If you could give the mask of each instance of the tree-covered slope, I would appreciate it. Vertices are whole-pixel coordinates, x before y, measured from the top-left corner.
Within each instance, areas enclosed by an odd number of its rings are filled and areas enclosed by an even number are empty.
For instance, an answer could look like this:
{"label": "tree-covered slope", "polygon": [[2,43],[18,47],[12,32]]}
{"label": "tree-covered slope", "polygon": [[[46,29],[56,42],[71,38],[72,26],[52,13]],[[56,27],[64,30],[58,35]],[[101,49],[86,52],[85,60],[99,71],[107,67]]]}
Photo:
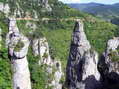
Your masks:
{"label": "tree-covered slope", "polygon": [[[97,51],[101,53],[102,52],[105,50],[106,42],[108,39],[119,35],[118,33],[119,29],[118,26],[106,22],[98,19],[97,18],[87,14],[71,8],[56,0],[49,0],[49,5],[51,5],[52,9],[52,11],[48,12],[50,11],[41,12],[43,11],[39,9],[40,7],[36,5],[37,3],[33,6],[35,6],[34,8],[28,4],[33,4],[32,0],[25,1],[23,0],[16,0],[16,2],[15,3],[11,3],[6,0],[9,5],[13,8],[12,6],[12,4],[14,4],[19,3],[20,7],[19,9],[21,9],[25,11],[29,11],[30,13],[34,10],[37,12],[38,18],[39,21],[26,21],[28,20],[17,21],[17,24],[21,32],[30,39],[38,38],[42,36],[45,36],[47,39],[50,47],[50,51],[52,58],[56,58],[60,60],[62,64],[63,68],[63,72],[65,73],[66,64],[69,51],[70,42],[71,38],[72,31],[74,27],[75,21],[67,20],[69,21],[62,21],[59,19],[64,19],[68,18],[69,20],[70,18],[77,19],[75,18],[80,19],[84,22],[84,26],[87,37],[90,41],[93,47]],[[0,27],[2,30],[2,44],[1,42],[2,46],[0,49],[0,88],[3,89],[12,89],[11,86],[12,82],[11,78],[12,76],[10,65],[11,63],[8,57],[7,50],[6,46],[5,48],[5,43],[6,35],[8,31],[8,23],[6,19],[8,17],[4,17],[4,14],[0,13],[1,17],[0,15],[1,22],[0,20]],[[39,66],[38,63],[38,57],[34,57],[32,51],[31,53],[31,48],[29,48],[28,58],[30,71],[31,75],[32,88],[35,89],[53,89],[51,88],[46,88],[45,85],[47,84],[47,80],[48,78],[45,71],[46,66]],[[34,24],[38,27],[37,28],[34,32],[33,30],[34,29],[26,26],[27,22],[29,22]],[[56,20],[45,21],[41,21],[41,17],[42,19],[44,17],[51,18]],[[64,83],[64,76],[61,80],[61,83]],[[15,9],[15,7],[18,7],[13,5]],[[13,10],[13,14],[14,13],[14,9],[11,10]],[[10,0],[11,2],[13,1],[11,0]]]}
{"label": "tree-covered slope", "polygon": [[92,14],[96,16],[106,20],[109,21],[115,18],[115,19],[118,18],[119,18],[119,3],[110,5],[95,3],[89,3],[85,4],[69,4],[69,6],[72,6],[70,7],[75,8],[81,11]]}

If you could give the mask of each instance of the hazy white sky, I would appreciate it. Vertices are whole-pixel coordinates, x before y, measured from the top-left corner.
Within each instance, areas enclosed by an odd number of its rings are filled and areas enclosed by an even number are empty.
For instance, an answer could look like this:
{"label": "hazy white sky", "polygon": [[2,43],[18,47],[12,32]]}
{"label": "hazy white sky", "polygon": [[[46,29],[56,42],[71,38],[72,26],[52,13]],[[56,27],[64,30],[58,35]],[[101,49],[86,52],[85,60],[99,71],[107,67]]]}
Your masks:
{"label": "hazy white sky", "polygon": [[66,3],[87,3],[92,2],[101,3],[108,4],[119,3],[119,0],[58,0],[63,2]]}

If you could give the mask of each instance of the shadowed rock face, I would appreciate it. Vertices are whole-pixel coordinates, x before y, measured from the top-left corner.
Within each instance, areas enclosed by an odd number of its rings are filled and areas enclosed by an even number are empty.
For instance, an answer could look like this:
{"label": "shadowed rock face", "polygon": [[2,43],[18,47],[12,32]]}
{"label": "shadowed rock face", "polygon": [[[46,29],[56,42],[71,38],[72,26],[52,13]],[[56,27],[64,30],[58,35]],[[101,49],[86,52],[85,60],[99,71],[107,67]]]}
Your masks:
{"label": "shadowed rock face", "polygon": [[[119,41],[119,37],[115,37],[115,38],[109,40],[107,44],[107,49],[105,53],[104,53],[100,59],[98,68],[102,77],[103,89],[119,89],[119,55],[118,51]],[[113,60],[116,59],[115,61]]]}
{"label": "shadowed rock face", "polygon": [[[28,50],[29,45],[29,41],[28,38],[21,34],[20,34],[18,29],[16,25],[16,20],[14,19],[10,19],[9,28],[9,33],[7,34],[6,41],[6,45],[7,43],[9,57],[12,63],[13,77],[13,89],[31,89],[30,75],[28,66],[27,57],[26,57]],[[22,48],[18,51],[15,51],[15,48],[19,41],[23,43],[24,44]]]}
{"label": "shadowed rock face", "polygon": [[81,20],[78,20],[75,25],[74,31],[73,32],[71,44],[69,56],[68,61],[66,72],[66,87],[69,89],[96,89],[99,85],[100,74],[99,73],[97,69],[98,59],[98,55],[95,51],[91,51],[91,47],[88,40],[87,39],[85,33],[84,34],[83,24]]}

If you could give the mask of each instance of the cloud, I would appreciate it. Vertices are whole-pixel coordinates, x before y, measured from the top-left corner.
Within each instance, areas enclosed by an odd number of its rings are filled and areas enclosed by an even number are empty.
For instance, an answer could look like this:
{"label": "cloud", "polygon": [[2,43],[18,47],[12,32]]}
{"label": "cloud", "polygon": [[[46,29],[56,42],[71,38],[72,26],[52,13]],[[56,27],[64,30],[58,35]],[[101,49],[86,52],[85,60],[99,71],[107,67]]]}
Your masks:
{"label": "cloud", "polygon": [[66,3],[79,3],[81,1],[79,0],[58,0],[63,2]]}

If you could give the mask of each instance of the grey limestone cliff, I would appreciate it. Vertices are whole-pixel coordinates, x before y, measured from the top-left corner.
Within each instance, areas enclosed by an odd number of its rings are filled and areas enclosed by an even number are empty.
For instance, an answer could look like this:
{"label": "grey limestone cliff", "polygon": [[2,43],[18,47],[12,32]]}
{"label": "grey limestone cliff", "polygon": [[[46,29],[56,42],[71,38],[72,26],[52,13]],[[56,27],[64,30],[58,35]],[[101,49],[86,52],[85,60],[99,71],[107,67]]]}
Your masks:
{"label": "grey limestone cliff", "polygon": [[97,69],[98,60],[98,56],[97,52],[96,52],[92,50],[91,49],[90,43],[89,42],[86,37],[83,26],[83,22],[81,20],[77,20],[76,24],[75,25],[72,37],[71,45],[70,50],[68,61],[66,72],[66,82],[65,82],[67,89],[95,89],[99,86],[100,82],[99,83],[100,77],[100,75]]}
{"label": "grey limestone cliff", "polygon": [[[27,55],[29,44],[30,43],[27,37],[26,37],[22,34],[20,33],[18,27],[17,29],[16,20],[14,18],[10,18],[9,27],[9,33],[7,34],[6,41],[6,45],[8,48],[8,52],[10,60],[11,60],[13,73],[13,89],[31,89],[30,74],[28,66],[27,57]],[[20,48],[19,51],[16,51],[15,48],[18,43],[19,45],[19,42],[21,42],[24,44],[21,46],[24,46]]]}

